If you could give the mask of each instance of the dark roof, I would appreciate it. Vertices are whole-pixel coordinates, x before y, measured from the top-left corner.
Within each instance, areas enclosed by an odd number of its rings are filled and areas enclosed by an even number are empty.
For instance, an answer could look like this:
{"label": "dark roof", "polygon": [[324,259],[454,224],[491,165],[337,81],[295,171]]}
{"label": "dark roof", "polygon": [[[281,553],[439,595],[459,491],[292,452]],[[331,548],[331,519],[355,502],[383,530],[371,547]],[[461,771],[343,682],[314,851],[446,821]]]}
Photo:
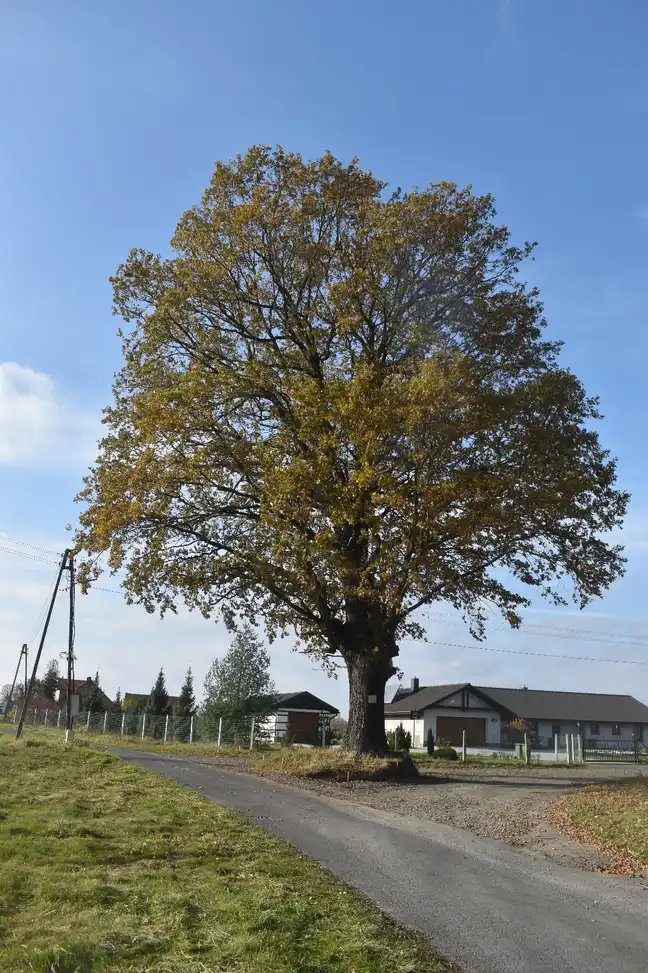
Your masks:
{"label": "dark roof", "polygon": [[503,709],[520,717],[532,720],[544,720],[610,723],[648,723],[648,707],[630,695],[620,695],[476,686],[466,683],[419,688],[417,692],[403,692],[399,687],[391,703],[385,705],[385,715],[399,715],[432,707],[447,697],[464,688],[470,689],[495,704],[495,708]]}
{"label": "dark roof", "polygon": [[[93,679],[89,677],[86,679],[77,679],[73,681],[73,694],[83,696],[97,688]],[[67,698],[67,678],[61,678],[58,683],[59,689],[59,703],[63,701]],[[99,692],[105,702],[111,702],[110,697],[99,687]]]}
{"label": "dark roof", "polygon": [[307,691],[293,693],[283,693],[275,694],[275,701],[274,709],[292,709],[311,710],[321,712],[327,712],[335,715],[339,715],[339,710],[326,702]]}
{"label": "dark roof", "polygon": [[501,705],[511,710],[521,717],[529,719],[561,720],[572,720],[585,722],[618,723],[648,723],[648,707],[630,695],[621,695],[506,688],[475,687]]}
{"label": "dark roof", "polygon": [[[150,693],[129,693],[131,692],[122,694],[122,700],[131,699],[136,703],[144,700],[148,700],[150,696]],[[169,695],[168,698],[170,704],[177,705],[181,697]]]}
{"label": "dark roof", "polygon": [[[391,702],[385,705],[385,713],[392,712],[397,714],[413,711],[419,711],[434,705],[442,699],[469,685],[461,682],[460,684],[449,684],[426,687],[421,687],[415,692],[398,688]],[[403,700],[407,700],[406,705]]]}

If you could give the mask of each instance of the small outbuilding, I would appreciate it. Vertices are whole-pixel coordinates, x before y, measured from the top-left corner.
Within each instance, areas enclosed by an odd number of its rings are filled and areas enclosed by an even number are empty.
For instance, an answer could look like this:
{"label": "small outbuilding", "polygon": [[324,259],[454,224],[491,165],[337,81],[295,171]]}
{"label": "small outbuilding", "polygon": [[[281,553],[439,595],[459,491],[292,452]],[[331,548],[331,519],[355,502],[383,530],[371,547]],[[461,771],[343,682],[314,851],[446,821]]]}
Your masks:
{"label": "small outbuilding", "polygon": [[333,718],[339,715],[338,709],[307,691],[276,694],[274,708],[264,723],[264,728],[271,742],[278,742],[289,733],[294,743],[313,744],[321,744],[323,732]]}

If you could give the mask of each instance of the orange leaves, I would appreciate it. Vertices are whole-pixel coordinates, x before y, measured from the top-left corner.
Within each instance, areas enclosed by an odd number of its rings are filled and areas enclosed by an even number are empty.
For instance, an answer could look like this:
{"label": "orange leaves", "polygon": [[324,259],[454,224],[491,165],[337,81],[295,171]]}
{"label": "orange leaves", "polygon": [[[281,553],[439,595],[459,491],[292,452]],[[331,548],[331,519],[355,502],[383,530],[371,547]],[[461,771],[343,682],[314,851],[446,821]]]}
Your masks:
{"label": "orange leaves", "polygon": [[552,823],[567,832],[578,841],[589,843],[612,858],[613,866],[601,869],[610,874],[636,874],[648,871],[648,777],[637,777],[628,779],[588,786],[556,802],[552,810]]}

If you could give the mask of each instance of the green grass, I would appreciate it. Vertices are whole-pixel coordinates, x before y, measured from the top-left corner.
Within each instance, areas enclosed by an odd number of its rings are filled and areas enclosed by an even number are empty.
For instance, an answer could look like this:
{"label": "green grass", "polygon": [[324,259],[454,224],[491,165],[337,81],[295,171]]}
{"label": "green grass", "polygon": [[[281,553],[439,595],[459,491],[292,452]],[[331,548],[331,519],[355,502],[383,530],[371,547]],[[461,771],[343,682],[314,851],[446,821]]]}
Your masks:
{"label": "green grass", "polygon": [[[402,758],[404,754],[392,755],[391,758],[370,756],[357,757],[351,753],[337,748],[305,747],[283,747],[279,745],[266,745],[250,750],[244,747],[218,746],[213,743],[167,743],[153,738],[123,737],[117,734],[86,733],[85,729],[76,729],[75,734],[75,746],[86,747],[109,747],[178,754],[188,758],[214,758],[231,757],[241,761],[242,765],[261,773],[283,773],[290,776],[311,776],[327,773],[365,773],[379,770]],[[63,741],[63,733],[54,728],[28,727],[25,731],[25,737],[40,740]]]}
{"label": "green grass", "polygon": [[[214,743],[195,743],[165,742],[159,739],[122,736],[118,734],[96,732],[88,733],[83,726],[75,731],[75,743],[81,746],[100,746],[148,751],[157,751],[192,758],[204,759],[228,757],[238,759],[251,770],[262,773],[283,773],[290,776],[313,776],[327,771],[339,774],[379,770],[404,753],[392,754],[390,758],[368,756],[357,758],[337,748],[321,748],[283,747],[278,744],[260,746],[251,751],[246,747],[218,746]],[[468,755],[465,765],[460,756],[457,761],[440,760],[423,753],[412,752],[410,756],[418,768],[425,773],[434,773],[435,769],[459,771],[471,767],[491,767],[513,772],[527,773],[554,768],[572,773],[588,769],[586,764],[568,766],[560,762],[531,760],[530,764],[512,758],[475,755]],[[25,737],[56,741],[63,740],[64,732],[53,727],[25,726]]]}
{"label": "green grass", "polygon": [[622,863],[626,862],[628,871],[634,870],[637,864],[648,865],[648,778],[643,776],[587,786],[564,798],[557,804],[556,823],[565,827],[582,840],[589,841],[610,854]]}
{"label": "green grass", "polygon": [[9,736],[0,737],[0,969],[4,973],[31,970],[42,973],[340,973],[428,973],[448,970],[415,935],[403,932],[374,908],[315,864],[253,824],[180,785],[126,763],[101,749],[63,746],[32,735],[17,743]]}

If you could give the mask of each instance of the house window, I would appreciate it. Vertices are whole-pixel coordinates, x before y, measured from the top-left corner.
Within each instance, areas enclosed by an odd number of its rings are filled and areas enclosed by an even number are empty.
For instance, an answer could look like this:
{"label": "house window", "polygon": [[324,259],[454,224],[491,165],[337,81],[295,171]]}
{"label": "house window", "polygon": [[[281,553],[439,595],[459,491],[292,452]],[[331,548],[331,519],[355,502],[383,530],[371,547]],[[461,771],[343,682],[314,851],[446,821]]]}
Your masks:
{"label": "house window", "polygon": [[617,737],[621,736],[621,727],[618,723],[613,725],[612,734],[613,736]]}
{"label": "house window", "polygon": [[559,737],[560,735],[560,725],[555,724],[553,725],[552,726],[552,736],[555,737]]}
{"label": "house window", "polygon": [[589,732],[591,736],[599,736],[599,724],[590,724],[589,727]]}

